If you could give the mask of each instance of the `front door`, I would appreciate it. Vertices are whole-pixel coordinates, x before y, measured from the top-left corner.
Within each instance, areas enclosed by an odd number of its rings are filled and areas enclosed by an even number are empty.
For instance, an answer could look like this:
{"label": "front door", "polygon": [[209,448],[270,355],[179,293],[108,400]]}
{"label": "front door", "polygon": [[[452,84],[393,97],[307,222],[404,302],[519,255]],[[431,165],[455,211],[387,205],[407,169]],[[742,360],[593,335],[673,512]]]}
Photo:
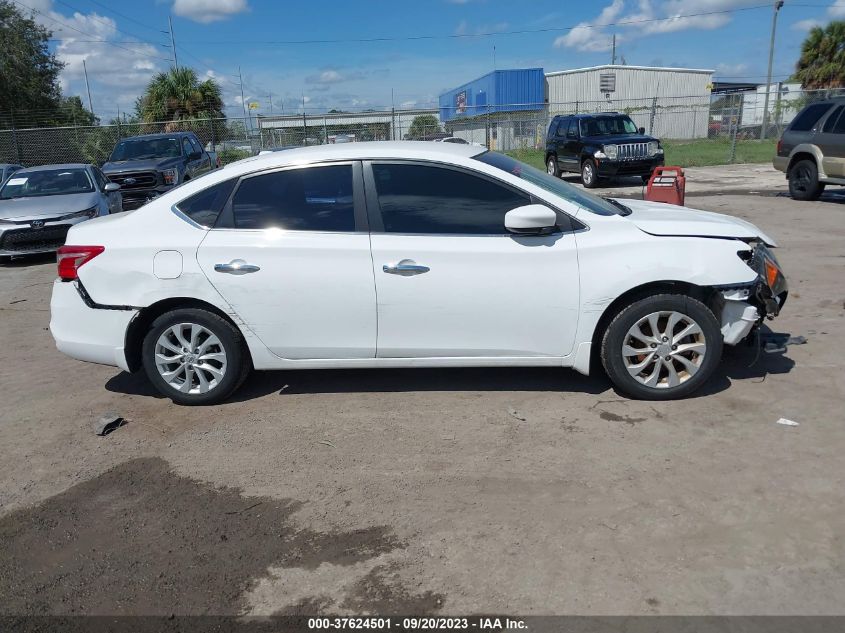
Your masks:
{"label": "front door", "polygon": [[367,173],[373,263],[378,303],[378,358],[416,357],[489,358],[562,357],[572,350],[577,322],[579,294],[578,267],[574,235],[563,232],[545,236],[515,236],[504,230],[504,215],[511,209],[531,202],[528,195],[483,175],[449,167],[420,163],[372,162]]}
{"label": "front door", "polygon": [[241,179],[216,228],[210,230],[198,250],[198,261],[209,280],[245,323],[274,354],[286,359],[327,359],[374,358],[376,342],[376,302],[368,233],[366,229],[363,197],[353,184],[355,178],[360,179],[360,164],[346,163],[283,169],[246,176]]}

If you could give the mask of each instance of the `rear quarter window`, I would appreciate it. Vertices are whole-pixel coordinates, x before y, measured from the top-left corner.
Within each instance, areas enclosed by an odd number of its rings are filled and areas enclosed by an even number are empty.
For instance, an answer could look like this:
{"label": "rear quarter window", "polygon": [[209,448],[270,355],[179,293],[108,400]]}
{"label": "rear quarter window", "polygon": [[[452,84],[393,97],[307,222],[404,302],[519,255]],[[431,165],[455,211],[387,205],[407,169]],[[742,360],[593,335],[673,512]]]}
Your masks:
{"label": "rear quarter window", "polygon": [[236,180],[232,179],[209,187],[178,203],[176,207],[179,211],[201,226],[210,228],[214,226],[221,211],[233,190]]}

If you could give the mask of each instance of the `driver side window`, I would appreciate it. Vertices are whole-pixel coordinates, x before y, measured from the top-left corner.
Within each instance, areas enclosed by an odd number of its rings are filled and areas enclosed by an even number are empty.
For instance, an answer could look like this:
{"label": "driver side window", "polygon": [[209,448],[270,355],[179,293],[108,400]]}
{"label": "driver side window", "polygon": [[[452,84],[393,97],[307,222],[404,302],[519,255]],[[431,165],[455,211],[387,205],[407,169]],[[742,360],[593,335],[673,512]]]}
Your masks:
{"label": "driver side window", "polygon": [[190,156],[192,153],[192,148],[189,140],[186,136],[182,141],[183,151],[184,156]]}

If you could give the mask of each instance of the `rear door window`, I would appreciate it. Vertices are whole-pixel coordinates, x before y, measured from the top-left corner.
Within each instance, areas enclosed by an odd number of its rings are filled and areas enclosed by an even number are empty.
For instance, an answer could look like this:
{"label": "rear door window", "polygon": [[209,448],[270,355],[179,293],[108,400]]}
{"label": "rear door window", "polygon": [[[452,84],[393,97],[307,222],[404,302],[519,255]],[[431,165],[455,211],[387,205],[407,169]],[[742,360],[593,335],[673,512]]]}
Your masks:
{"label": "rear door window", "polygon": [[233,197],[232,210],[235,228],[242,229],[258,229],[277,228],[287,230],[349,232],[355,231],[352,165],[330,165],[285,170],[248,177],[242,181]]}
{"label": "rear door window", "polygon": [[811,131],[823,115],[831,108],[832,104],[828,103],[822,104],[813,104],[809,106],[798,115],[794,119],[790,128],[791,131]]}
{"label": "rear door window", "polygon": [[839,119],[843,109],[842,105],[834,110],[826,120],[823,127],[823,132],[829,133],[834,131],[834,127]]}

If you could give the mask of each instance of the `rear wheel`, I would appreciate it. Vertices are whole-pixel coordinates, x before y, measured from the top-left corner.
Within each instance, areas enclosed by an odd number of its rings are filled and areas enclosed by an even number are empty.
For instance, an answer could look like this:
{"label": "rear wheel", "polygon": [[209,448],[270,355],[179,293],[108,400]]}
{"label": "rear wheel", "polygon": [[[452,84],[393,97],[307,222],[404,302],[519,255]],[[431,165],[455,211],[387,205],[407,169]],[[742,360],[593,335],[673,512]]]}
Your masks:
{"label": "rear wheel", "polygon": [[720,361],[723,343],[719,324],[711,310],[697,300],[687,296],[663,294],[645,298],[631,304],[619,312],[607,328],[602,341],[601,358],[607,374],[618,389],[631,397],[648,400],[669,400],[688,396],[708,380]]}
{"label": "rear wheel", "polygon": [[552,176],[560,177],[561,172],[557,163],[556,155],[549,155],[546,160],[547,173]]}
{"label": "rear wheel", "polygon": [[585,188],[595,188],[598,184],[598,177],[595,162],[591,159],[587,159],[582,163],[581,175],[582,183]]}
{"label": "rear wheel", "polygon": [[821,195],[826,186],[818,181],[818,169],[814,161],[806,159],[798,162],[790,169],[788,178],[790,194],[794,200],[809,201],[817,200]]}
{"label": "rear wheel", "polygon": [[242,384],[249,372],[250,363],[241,334],[232,324],[216,314],[205,310],[192,308],[175,310],[164,314],[155,320],[142,342],[142,360],[148,378],[159,391],[177,404],[190,405],[204,405],[217,403],[227,398]]}

